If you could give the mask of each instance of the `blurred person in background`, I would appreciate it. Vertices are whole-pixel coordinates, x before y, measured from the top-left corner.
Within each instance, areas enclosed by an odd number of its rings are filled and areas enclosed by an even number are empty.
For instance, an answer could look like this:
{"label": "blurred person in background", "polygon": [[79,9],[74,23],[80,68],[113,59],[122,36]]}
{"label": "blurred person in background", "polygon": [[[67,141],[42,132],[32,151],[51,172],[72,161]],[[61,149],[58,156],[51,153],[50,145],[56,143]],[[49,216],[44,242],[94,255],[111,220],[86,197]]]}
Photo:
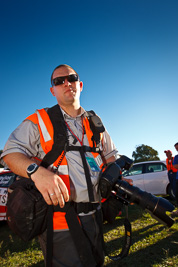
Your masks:
{"label": "blurred person in background", "polygon": [[172,190],[174,195],[175,195],[176,181],[177,170],[173,165],[174,157],[172,155],[172,151],[168,150],[165,150],[164,153],[165,153],[167,158],[166,159],[166,164],[168,172],[168,177],[171,187]]}

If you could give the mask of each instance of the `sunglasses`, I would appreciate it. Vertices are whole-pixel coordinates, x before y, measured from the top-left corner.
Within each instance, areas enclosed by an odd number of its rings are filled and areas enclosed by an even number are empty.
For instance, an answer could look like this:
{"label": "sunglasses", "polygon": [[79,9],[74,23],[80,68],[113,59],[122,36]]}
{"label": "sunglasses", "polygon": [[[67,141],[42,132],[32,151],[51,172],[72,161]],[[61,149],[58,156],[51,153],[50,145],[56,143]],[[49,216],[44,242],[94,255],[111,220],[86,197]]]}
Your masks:
{"label": "sunglasses", "polygon": [[59,85],[64,84],[66,78],[69,83],[79,81],[79,76],[76,74],[71,74],[71,75],[59,77],[54,78],[52,81],[52,86],[56,86]]}

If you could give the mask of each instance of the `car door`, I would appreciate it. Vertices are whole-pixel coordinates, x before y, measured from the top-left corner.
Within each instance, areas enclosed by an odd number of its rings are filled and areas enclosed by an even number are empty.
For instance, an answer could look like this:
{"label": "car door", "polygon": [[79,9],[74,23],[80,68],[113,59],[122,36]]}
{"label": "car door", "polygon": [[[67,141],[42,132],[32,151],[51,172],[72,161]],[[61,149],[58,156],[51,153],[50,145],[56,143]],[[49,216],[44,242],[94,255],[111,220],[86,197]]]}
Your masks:
{"label": "car door", "polygon": [[153,163],[149,163],[145,164],[144,175],[143,173],[144,179],[144,183],[145,191],[157,195],[162,195],[166,194],[166,189],[169,182],[168,180],[167,173],[167,169],[165,165],[161,162],[157,162]]}
{"label": "car door", "polygon": [[133,185],[140,188],[142,190],[144,190],[144,186],[143,171],[143,164],[134,164],[130,170],[123,172],[123,176],[126,178],[132,179],[133,181]]}

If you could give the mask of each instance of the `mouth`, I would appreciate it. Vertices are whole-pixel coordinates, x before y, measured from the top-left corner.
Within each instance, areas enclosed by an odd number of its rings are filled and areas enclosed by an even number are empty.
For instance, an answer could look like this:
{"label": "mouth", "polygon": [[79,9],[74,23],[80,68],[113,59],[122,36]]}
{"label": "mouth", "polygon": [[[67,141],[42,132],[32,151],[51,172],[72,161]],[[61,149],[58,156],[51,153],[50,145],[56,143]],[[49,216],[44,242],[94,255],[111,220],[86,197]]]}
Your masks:
{"label": "mouth", "polygon": [[66,93],[70,93],[75,94],[76,92],[77,91],[72,88],[68,88],[65,92]]}

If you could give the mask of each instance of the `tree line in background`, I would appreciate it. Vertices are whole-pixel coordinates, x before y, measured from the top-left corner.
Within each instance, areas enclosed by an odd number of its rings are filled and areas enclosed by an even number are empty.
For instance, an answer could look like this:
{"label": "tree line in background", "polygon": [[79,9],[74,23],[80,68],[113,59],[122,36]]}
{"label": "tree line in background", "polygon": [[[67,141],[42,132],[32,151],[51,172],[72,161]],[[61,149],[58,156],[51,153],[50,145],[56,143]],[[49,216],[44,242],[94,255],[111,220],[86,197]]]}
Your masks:
{"label": "tree line in background", "polygon": [[132,157],[135,163],[139,162],[150,161],[160,160],[160,158],[158,156],[158,152],[151,147],[143,144],[138,146],[137,146],[135,151],[132,153]]}
{"label": "tree line in background", "polygon": [[[160,158],[158,156],[158,152],[151,147],[143,144],[138,146],[137,146],[135,150],[132,154],[132,157],[135,163],[140,162],[149,161],[160,160]],[[0,156],[1,154],[3,150],[0,150]],[[1,165],[0,163],[0,167],[4,167]]]}

